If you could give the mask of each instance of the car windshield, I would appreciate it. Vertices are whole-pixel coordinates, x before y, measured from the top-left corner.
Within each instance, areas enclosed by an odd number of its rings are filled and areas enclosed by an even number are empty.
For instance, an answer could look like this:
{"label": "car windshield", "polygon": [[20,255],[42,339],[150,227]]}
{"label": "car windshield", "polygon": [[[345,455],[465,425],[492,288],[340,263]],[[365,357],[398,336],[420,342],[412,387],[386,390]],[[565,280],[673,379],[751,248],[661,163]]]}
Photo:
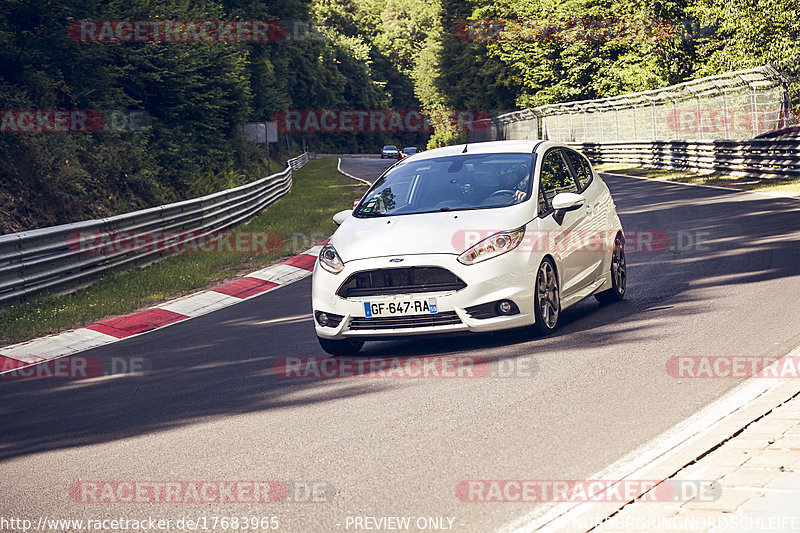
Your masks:
{"label": "car windshield", "polygon": [[406,153],[413,154],[417,152],[417,149],[415,148],[406,148],[403,150],[405,154]]}
{"label": "car windshield", "polygon": [[385,146],[384,146],[383,150],[388,151],[392,150],[396,150],[398,149],[394,146],[389,145]]}
{"label": "car windshield", "polygon": [[378,216],[387,216],[457,210],[505,207],[525,201],[530,197],[534,154],[497,153],[493,154],[468,154],[413,161],[393,167],[376,182],[354,211],[354,216],[362,218]]}

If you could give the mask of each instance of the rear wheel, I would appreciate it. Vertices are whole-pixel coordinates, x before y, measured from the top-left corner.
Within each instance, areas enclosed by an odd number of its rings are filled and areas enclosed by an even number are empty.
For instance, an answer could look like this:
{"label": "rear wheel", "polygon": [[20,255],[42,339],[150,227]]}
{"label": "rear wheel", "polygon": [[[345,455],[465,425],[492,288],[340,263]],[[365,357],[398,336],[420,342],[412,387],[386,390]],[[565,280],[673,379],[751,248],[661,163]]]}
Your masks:
{"label": "rear wheel", "polygon": [[595,294],[596,300],[602,304],[610,303],[620,301],[624,298],[626,288],[627,272],[624,245],[620,236],[618,235],[615,240],[611,263],[611,271],[612,287],[605,291]]}
{"label": "rear wheel", "polygon": [[352,340],[353,339],[334,340],[318,337],[319,344],[325,352],[331,355],[354,355],[358,353],[363,346],[364,341]]}
{"label": "rear wheel", "polygon": [[554,265],[550,259],[545,259],[541,264],[537,273],[535,288],[534,314],[535,318],[534,329],[538,334],[545,335],[550,333],[556,329],[557,324],[560,313],[560,294],[557,276]]}

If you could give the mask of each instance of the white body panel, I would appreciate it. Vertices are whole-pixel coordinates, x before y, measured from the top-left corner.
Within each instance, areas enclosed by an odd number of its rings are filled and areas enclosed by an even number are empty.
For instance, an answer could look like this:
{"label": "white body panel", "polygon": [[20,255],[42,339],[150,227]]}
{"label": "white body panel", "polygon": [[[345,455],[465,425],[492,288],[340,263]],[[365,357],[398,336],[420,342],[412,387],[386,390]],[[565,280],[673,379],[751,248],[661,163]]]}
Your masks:
{"label": "white body panel", "polygon": [[[555,264],[561,290],[561,308],[566,308],[591,295],[611,287],[610,269],[614,238],[622,229],[612,198],[605,184],[594,171],[591,183],[581,193],[586,199],[584,205],[564,213],[560,220],[552,213],[537,217],[537,195],[542,155],[549,149],[562,146],[555,143],[502,141],[468,145],[468,153],[532,153],[537,153],[532,196],[525,202],[506,207],[400,215],[371,218],[347,217],[330,240],[344,264],[344,269],[336,275],[322,268],[318,260],[314,269],[312,293],[312,309],[345,317],[335,327],[315,325],[318,336],[325,339],[367,339],[464,331],[482,332],[530,325],[534,323],[534,281],[541,262],[548,255]],[[351,274],[368,270],[415,266],[441,267],[455,274],[467,286],[457,291],[432,292],[344,298],[335,294]],[[395,302],[435,296],[439,313],[455,312],[461,323],[449,325],[421,326],[392,329],[351,329],[352,318],[365,318],[364,303]],[[477,240],[493,233],[515,229],[525,226],[525,237],[517,248],[504,254],[470,265],[459,263],[458,256]],[[466,308],[500,300],[510,300],[518,306],[519,313],[480,319],[471,317]],[[456,155],[465,149],[463,145],[418,153],[413,160]],[[574,239],[576,235],[597,235],[590,240]],[[569,246],[559,246],[565,239],[571,239]]]}

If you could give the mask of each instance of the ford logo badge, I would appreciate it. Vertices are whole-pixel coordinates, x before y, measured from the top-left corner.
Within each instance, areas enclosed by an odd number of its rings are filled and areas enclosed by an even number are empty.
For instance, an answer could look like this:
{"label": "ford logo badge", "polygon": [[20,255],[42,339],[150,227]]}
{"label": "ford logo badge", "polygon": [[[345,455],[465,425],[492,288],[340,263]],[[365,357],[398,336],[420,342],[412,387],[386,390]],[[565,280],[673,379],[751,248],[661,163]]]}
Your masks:
{"label": "ford logo badge", "polygon": [[398,263],[404,261],[404,259],[402,258],[393,258],[389,260],[391,261],[389,262],[394,263]]}

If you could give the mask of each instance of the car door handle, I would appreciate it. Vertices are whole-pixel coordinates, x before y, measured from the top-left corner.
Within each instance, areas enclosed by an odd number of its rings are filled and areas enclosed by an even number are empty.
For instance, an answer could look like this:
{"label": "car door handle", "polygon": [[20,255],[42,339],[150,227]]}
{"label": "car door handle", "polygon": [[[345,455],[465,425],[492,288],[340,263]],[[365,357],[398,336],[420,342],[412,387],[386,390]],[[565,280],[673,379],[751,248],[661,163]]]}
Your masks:
{"label": "car door handle", "polygon": [[587,204],[586,207],[587,212],[591,213],[592,209],[593,211],[593,206],[591,204]]}

